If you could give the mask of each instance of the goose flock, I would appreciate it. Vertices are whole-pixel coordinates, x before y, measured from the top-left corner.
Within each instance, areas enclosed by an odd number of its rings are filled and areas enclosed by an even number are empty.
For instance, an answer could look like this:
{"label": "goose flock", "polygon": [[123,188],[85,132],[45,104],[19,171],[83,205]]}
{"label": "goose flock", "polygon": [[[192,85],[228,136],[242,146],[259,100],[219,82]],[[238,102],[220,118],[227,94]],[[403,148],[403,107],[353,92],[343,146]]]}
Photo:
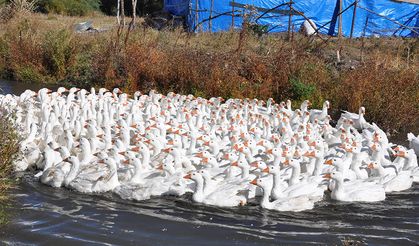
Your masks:
{"label": "goose flock", "polygon": [[334,128],[331,124],[331,118],[328,114],[329,102],[325,101],[321,110],[309,109],[311,103],[306,99],[297,110],[291,107],[291,101],[277,103],[273,100],[241,99],[203,98],[173,93],[163,95],[153,91],[146,95],[138,91],[129,95],[116,88],[112,91],[102,88],[97,91],[74,88],[68,89],[61,87],[54,91],[44,88],[36,92],[28,90],[20,95],[0,95],[0,111],[2,116],[13,114],[13,123],[22,137],[19,156],[14,162],[15,171],[32,171],[41,182],[52,187],[63,187],[85,193],[113,192],[122,198],[139,201],[161,196],[180,196],[191,192],[193,202],[222,207],[243,206],[253,199],[260,202],[262,208],[283,211],[301,211],[313,208],[316,202],[323,200],[325,193],[331,192],[330,197],[335,200],[350,202],[374,202],[384,200],[388,193],[409,189],[413,182],[419,182],[419,170],[417,156],[419,138],[410,133],[408,137],[411,144],[410,149],[390,143],[386,135],[376,124],[367,122],[364,117],[365,108],[361,107],[358,114],[344,111]]}

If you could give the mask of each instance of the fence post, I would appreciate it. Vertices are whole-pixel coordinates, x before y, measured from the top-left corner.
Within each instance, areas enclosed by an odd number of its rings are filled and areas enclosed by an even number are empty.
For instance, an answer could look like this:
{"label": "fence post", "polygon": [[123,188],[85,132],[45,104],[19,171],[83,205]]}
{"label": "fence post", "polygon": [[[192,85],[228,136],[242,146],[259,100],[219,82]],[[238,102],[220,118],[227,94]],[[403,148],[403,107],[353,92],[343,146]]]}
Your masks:
{"label": "fence post", "polygon": [[293,0],[290,0],[289,5],[289,14],[288,29],[288,40],[292,39],[291,38],[291,34],[292,30],[291,29],[292,16],[292,12],[293,6],[292,8]]}
{"label": "fence post", "polygon": [[209,32],[212,32],[212,14],[213,10],[214,0],[211,0],[210,12],[209,19],[210,17],[209,24]]}
{"label": "fence post", "polygon": [[356,16],[357,2],[359,0],[355,0],[354,4],[354,8],[352,22],[351,26],[350,39],[352,39],[353,35],[354,28]]}
{"label": "fence post", "polygon": [[[198,25],[199,20],[198,11],[199,11],[198,4],[198,0],[195,0],[195,6],[196,4],[195,9],[195,13],[196,11],[195,16],[195,25]],[[199,32],[198,28],[197,31]]]}
{"label": "fence post", "polygon": [[232,0],[232,20],[231,29],[234,30],[234,24],[235,10],[235,2],[236,1]]}

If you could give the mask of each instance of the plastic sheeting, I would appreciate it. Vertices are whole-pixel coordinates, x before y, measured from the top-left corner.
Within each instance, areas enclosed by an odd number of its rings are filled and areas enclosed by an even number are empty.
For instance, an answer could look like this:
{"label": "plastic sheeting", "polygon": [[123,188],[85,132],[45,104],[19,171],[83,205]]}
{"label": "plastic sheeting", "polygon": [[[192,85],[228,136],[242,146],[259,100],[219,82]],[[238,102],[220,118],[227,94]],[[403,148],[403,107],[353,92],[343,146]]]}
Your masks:
{"label": "plastic sheeting", "polygon": [[190,1],[188,0],[164,0],[164,7],[166,11],[174,15],[179,16],[187,16],[189,13],[189,9]]}
{"label": "plastic sheeting", "polygon": [[[248,18],[251,22],[255,22],[260,25],[266,25],[268,32],[284,32],[288,30],[288,21],[290,13],[287,0],[209,0],[165,0],[167,10],[173,14],[185,16],[191,31],[228,31],[226,30],[241,28],[244,18]],[[354,24],[353,37],[368,36],[419,36],[408,28],[419,32],[419,5],[402,2],[397,2],[390,0],[359,0]],[[324,34],[333,35],[337,35],[338,27],[339,0],[293,0],[293,7],[310,19],[320,28],[319,32]],[[342,10],[348,8],[342,15],[342,31],[343,35],[348,37],[350,35],[354,9],[352,5],[355,0],[342,0]],[[305,18],[296,12],[292,12],[292,22],[291,27],[297,32]],[[394,22],[410,27],[404,28]],[[284,6],[274,8],[280,4],[284,4]],[[266,11],[275,8],[275,9],[269,12]],[[214,18],[210,21],[210,17]],[[180,6],[179,8],[173,6]]]}

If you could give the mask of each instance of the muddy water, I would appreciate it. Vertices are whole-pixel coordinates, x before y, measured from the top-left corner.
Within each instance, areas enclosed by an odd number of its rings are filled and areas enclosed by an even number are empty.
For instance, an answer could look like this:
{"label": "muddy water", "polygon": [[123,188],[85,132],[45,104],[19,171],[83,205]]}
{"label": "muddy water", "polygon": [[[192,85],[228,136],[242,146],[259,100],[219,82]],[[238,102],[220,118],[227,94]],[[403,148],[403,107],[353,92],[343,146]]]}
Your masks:
{"label": "muddy water", "polygon": [[[359,203],[354,204],[331,201],[326,195],[325,200],[317,204],[314,210],[296,213],[289,212],[283,213],[261,209],[255,200],[247,207],[228,209],[224,209],[192,203],[190,196],[161,198],[140,202],[122,200],[112,194],[98,195],[86,195],[63,189],[56,189],[42,185],[27,172],[12,192],[13,202],[7,209],[10,219],[8,226],[0,228],[0,239],[4,244],[17,245],[39,244],[46,245],[72,244],[83,245],[241,245],[316,244],[327,244],[340,245],[344,240],[371,245],[416,245],[419,241],[419,184],[405,192],[390,194],[385,201],[371,204]],[[18,90],[13,83],[0,81],[0,87],[10,86],[7,92],[19,93],[29,87],[23,86]],[[41,86],[32,84],[30,89],[36,89]]]}

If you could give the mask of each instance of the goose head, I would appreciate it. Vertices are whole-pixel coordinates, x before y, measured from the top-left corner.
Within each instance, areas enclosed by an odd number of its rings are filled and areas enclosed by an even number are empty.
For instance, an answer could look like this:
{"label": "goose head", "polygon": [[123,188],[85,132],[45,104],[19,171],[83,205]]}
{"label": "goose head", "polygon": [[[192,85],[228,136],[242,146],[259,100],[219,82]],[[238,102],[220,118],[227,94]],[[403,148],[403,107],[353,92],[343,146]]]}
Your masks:
{"label": "goose head", "polygon": [[290,166],[294,168],[300,168],[300,162],[296,159],[287,159],[282,163],[286,166]]}
{"label": "goose head", "polygon": [[323,177],[323,178],[328,179],[333,179],[337,181],[342,181],[343,183],[343,177],[344,177],[342,173],[338,171],[332,171],[334,172],[324,174]]}
{"label": "goose head", "polygon": [[280,168],[277,166],[269,165],[271,166],[269,166],[264,169],[263,170],[264,173],[267,173],[275,175],[279,175],[280,173]]}
{"label": "goose head", "polygon": [[377,161],[373,161],[369,163],[367,167],[369,168],[367,169],[376,169],[380,167],[380,165]]}
{"label": "goose head", "polygon": [[326,100],[323,104],[323,108],[325,109],[329,109],[330,107],[330,102]]}
{"label": "goose head", "polygon": [[218,167],[218,163],[216,159],[214,157],[210,156],[211,157],[206,157],[202,158],[202,163],[211,165],[213,167]]}
{"label": "goose head", "polygon": [[203,183],[203,179],[202,175],[198,172],[196,171],[194,171],[188,174],[183,177],[185,179],[189,179],[193,180],[197,182]]}
{"label": "goose head", "polygon": [[255,178],[257,179],[254,179],[249,183],[260,187],[264,190],[269,190],[270,186],[271,186],[268,181],[261,178]]}
{"label": "goose head", "polygon": [[366,113],[365,108],[366,107],[361,106],[359,109],[359,115],[361,116],[365,115],[365,111]]}

